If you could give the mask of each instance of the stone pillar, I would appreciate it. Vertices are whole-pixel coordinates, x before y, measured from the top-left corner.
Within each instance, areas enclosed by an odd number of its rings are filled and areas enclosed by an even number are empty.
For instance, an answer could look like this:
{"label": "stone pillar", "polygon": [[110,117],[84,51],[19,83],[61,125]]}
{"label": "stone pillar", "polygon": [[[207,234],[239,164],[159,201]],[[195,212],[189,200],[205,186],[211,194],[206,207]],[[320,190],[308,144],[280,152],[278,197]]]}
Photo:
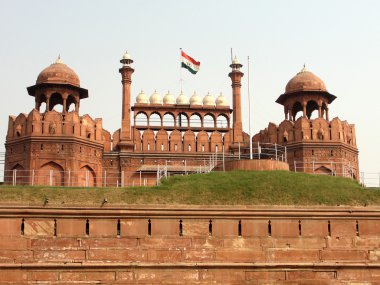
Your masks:
{"label": "stone pillar", "polygon": [[47,94],[46,103],[46,111],[50,111],[50,98],[51,94],[49,94],[48,96]]}
{"label": "stone pillar", "polygon": [[302,105],[303,107],[303,117],[306,118],[307,116],[307,103],[305,102],[304,101]]}
{"label": "stone pillar", "polygon": [[288,120],[288,108],[284,106],[285,120]]}
{"label": "stone pillar", "polygon": [[329,110],[326,106],[326,120],[329,121]]}
{"label": "stone pillar", "polygon": [[67,111],[67,95],[65,96],[63,96],[63,113],[66,113]]}
{"label": "stone pillar", "polygon": [[321,118],[322,118],[322,105],[318,105],[318,117]]}

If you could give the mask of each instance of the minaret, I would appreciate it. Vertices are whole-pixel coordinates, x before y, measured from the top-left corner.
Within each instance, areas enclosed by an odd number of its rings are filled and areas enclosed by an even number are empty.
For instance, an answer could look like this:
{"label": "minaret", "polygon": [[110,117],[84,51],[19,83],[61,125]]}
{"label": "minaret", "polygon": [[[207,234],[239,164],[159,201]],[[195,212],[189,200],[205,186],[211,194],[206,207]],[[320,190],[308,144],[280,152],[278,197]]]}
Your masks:
{"label": "minaret", "polygon": [[131,137],[131,123],[130,119],[131,103],[131,84],[132,80],[131,79],[134,69],[130,66],[133,62],[129,54],[126,52],[123,57],[120,61],[123,65],[119,70],[122,76],[122,94],[123,98],[122,103],[122,122],[119,146],[121,150],[133,150],[133,145]]}
{"label": "minaret", "polygon": [[242,144],[243,142],[242,120],[241,97],[241,78],[245,75],[239,70],[242,66],[239,61],[235,56],[230,66],[233,70],[228,74],[232,81],[233,105],[233,130],[232,147],[235,148],[239,147],[239,143]]}

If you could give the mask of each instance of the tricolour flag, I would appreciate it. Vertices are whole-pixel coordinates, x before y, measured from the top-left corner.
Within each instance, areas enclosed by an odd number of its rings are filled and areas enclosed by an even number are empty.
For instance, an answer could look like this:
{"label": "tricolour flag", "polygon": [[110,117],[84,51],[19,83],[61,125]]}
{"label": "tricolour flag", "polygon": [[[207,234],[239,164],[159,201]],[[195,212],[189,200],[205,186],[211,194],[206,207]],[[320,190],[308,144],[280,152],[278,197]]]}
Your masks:
{"label": "tricolour flag", "polygon": [[200,66],[200,62],[199,62],[195,60],[191,57],[181,50],[181,67],[188,69],[192,74],[196,74],[199,70]]}

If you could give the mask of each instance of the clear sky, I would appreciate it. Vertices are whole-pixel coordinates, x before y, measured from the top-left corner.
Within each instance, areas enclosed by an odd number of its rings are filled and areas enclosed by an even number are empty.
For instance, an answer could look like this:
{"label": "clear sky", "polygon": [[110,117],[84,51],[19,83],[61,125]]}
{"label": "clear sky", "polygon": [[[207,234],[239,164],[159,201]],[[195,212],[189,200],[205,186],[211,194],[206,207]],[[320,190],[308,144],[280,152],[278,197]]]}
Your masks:
{"label": "clear sky", "polygon": [[[93,0],[35,1],[0,0],[0,91],[1,97],[0,144],[4,146],[9,114],[29,113],[34,106],[34,99],[27,94],[26,87],[34,84],[39,72],[53,62],[60,53],[63,61],[76,71],[80,78],[82,87],[89,89],[89,98],[81,102],[81,113],[103,118],[103,126],[112,133],[121,126],[121,85],[118,71],[120,58],[126,49],[135,61],[132,88],[132,101],[142,88],[149,95],[156,89],[162,96],[168,90],[177,95],[180,89],[179,78],[179,47],[201,62],[201,69],[197,75],[193,75],[184,70],[184,91],[189,97],[194,90],[203,97],[209,90],[215,97],[222,91],[232,104],[230,81],[228,77],[231,46],[244,65],[243,72],[247,73],[247,55],[251,58],[252,129],[254,133],[266,127],[269,121],[279,124],[283,119],[283,108],[274,101],[284,90],[286,83],[306,64],[307,68],[323,79],[330,93],[338,97],[330,107],[330,119],[337,116],[356,125],[357,139],[361,172],[380,172],[380,84],[380,1],[319,0],[207,1],[97,1]],[[247,75],[243,79],[244,128],[248,132]]]}

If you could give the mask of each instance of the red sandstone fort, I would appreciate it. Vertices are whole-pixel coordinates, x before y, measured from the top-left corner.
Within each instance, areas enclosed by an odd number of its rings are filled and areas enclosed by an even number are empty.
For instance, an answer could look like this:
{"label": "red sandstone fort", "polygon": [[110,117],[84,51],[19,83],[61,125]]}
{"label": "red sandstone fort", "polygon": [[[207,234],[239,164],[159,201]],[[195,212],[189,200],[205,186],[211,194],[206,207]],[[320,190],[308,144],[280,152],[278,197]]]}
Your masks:
{"label": "red sandstone fort", "polygon": [[[131,56],[125,52],[120,69],[122,88],[121,96],[122,108],[121,128],[112,133],[102,128],[102,119],[80,114],[80,101],[89,97],[87,89],[81,88],[79,76],[60,59],[41,71],[34,85],[27,88],[28,94],[34,98],[36,104],[29,114],[22,113],[17,116],[10,116],[6,140],[5,183],[38,185],[93,186],[142,185],[155,183],[160,169],[164,169],[166,174],[203,172],[222,167],[216,157],[223,158],[223,168],[228,170],[236,168],[251,169],[282,169],[351,177],[358,180],[358,153],[354,126],[338,118],[329,119],[329,106],[337,97],[328,92],[324,82],[311,72],[304,68],[287,83],[284,93],[275,101],[284,106],[284,120],[278,125],[271,123],[252,138],[256,158],[270,160],[257,163],[235,162],[249,152],[249,135],[243,131],[241,97],[242,64],[235,58],[230,65],[231,69],[228,75],[232,84],[232,108],[222,94],[216,98],[209,94],[202,98],[196,92],[189,98],[181,92],[177,98],[169,92],[162,98],[156,91],[149,97],[142,91],[137,95],[135,104],[131,104],[131,93],[133,69]],[[55,105],[62,105],[62,111],[55,111]],[[318,113],[317,118],[311,118],[314,111]]]}
{"label": "red sandstone fort", "polygon": [[[169,206],[139,205],[76,207],[68,205],[52,206],[46,204],[40,206],[0,205],[0,284],[81,284],[228,284],[232,285],[243,284],[380,284],[380,212],[378,207],[347,207],[211,206]],[[285,169],[358,178],[358,153],[354,126],[337,118],[329,119],[329,106],[336,97],[328,92],[322,80],[304,68],[290,80],[276,102],[284,106],[284,120],[278,126],[272,123],[253,137],[253,160],[248,159],[250,138],[242,129],[241,89],[242,66],[236,59],[232,62],[229,76],[232,82],[232,109],[223,95],[215,99],[208,93],[203,99],[196,94],[188,98],[182,93],[176,98],[168,92],[163,98],[155,91],[149,98],[142,92],[137,96],[135,105],[131,106],[132,60],[126,53],[121,60],[122,92],[122,109],[121,128],[112,134],[102,128],[102,120],[80,114],[80,100],[88,97],[88,91],[81,87],[77,74],[59,59],[39,74],[35,85],[27,88],[29,94],[35,98],[35,108],[28,114],[10,116],[6,144],[5,183],[62,186],[92,186],[137,185],[158,174],[160,169],[164,169],[166,174],[199,172],[222,169]],[[62,111],[56,111],[55,105],[62,105]]]}

